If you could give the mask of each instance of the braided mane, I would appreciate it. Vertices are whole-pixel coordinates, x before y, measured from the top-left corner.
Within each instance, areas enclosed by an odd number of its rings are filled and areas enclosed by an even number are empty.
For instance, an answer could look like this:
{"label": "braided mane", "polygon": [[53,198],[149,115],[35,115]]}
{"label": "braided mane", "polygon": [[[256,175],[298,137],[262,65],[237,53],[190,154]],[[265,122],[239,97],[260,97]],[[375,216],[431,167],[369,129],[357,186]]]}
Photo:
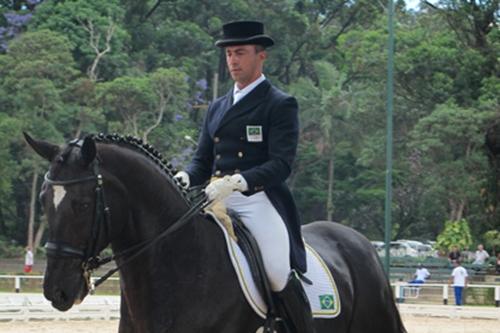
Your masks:
{"label": "braided mane", "polygon": [[190,194],[174,176],[177,172],[173,165],[165,160],[160,152],[150,144],[146,143],[141,139],[130,135],[123,136],[116,133],[110,134],[99,133],[98,135],[91,135],[96,142],[107,144],[117,144],[140,153],[149,159],[161,169],[167,177],[168,181],[176,188],[181,196],[190,204],[193,202]]}

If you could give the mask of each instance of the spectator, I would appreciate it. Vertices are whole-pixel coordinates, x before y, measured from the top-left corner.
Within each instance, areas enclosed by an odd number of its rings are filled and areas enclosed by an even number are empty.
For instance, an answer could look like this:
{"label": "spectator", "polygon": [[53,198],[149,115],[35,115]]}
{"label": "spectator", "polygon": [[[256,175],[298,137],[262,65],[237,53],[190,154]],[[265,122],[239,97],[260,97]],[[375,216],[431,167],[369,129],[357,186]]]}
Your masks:
{"label": "spectator", "polygon": [[483,265],[488,258],[489,258],[489,254],[488,253],[484,248],[483,244],[479,244],[475,253],[475,259],[473,263],[473,264],[482,265]]}
{"label": "spectator", "polygon": [[424,267],[422,263],[419,263],[415,273],[414,275],[414,279],[411,281],[409,281],[409,283],[416,284],[422,284],[426,282],[424,281],[430,277],[430,274],[428,270]]}
{"label": "spectator", "polygon": [[25,259],[24,272],[27,273],[31,273],[34,261],[33,255],[32,251],[30,247],[27,247],[26,250]]}
{"label": "spectator", "polygon": [[452,249],[448,256],[450,263],[453,263],[454,260],[456,260],[460,261],[461,259],[461,254],[456,245],[452,246]]}
{"label": "spectator", "polygon": [[453,283],[454,292],[455,298],[455,304],[460,307],[463,303],[462,301],[463,299],[463,290],[467,287],[468,281],[468,275],[467,271],[461,264],[459,260],[454,260],[452,261],[454,268],[452,272],[449,280],[449,284]]}

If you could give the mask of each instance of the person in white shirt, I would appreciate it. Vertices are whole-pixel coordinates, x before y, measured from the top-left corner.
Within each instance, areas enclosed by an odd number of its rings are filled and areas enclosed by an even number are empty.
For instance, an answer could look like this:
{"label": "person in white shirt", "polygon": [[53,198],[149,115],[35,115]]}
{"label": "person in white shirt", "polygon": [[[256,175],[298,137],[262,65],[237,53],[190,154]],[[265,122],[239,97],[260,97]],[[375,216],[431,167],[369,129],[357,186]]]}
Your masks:
{"label": "person in white shirt", "polygon": [[489,258],[489,254],[488,253],[484,248],[483,244],[479,244],[475,253],[475,259],[473,263],[473,264],[482,265],[483,265],[488,258]]}
{"label": "person in white shirt", "polygon": [[414,275],[414,279],[408,283],[417,284],[423,284],[430,276],[431,275],[429,271],[424,267],[422,263],[419,263],[415,273]]}
{"label": "person in white shirt", "polygon": [[26,249],[25,260],[24,271],[25,273],[29,273],[33,270],[32,269],[34,262],[33,253],[30,247],[27,247]]}
{"label": "person in white shirt", "polygon": [[449,280],[449,284],[453,284],[454,291],[455,297],[455,304],[460,307],[463,303],[462,299],[463,297],[463,290],[467,287],[468,281],[468,275],[467,271],[461,264],[459,260],[454,260],[453,262],[454,268],[452,272]]}

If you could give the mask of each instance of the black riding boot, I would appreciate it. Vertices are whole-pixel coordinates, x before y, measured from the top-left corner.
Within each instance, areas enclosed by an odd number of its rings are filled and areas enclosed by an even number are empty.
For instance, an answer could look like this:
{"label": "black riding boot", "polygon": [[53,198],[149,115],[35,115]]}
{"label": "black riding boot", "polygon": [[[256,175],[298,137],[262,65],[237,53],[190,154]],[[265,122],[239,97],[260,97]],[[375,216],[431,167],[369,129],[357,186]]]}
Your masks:
{"label": "black riding boot", "polygon": [[293,325],[294,333],[315,333],[310,304],[306,294],[295,272],[292,272],[284,289],[276,294],[278,297],[286,313],[285,314],[289,322]]}

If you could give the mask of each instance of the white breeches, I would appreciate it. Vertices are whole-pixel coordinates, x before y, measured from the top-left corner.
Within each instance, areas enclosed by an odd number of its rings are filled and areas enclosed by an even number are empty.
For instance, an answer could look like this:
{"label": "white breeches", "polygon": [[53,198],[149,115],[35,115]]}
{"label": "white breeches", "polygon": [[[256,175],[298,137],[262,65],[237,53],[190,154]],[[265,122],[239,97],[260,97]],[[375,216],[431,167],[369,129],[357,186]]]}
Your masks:
{"label": "white breeches", "polygon": [[262,255],[265,270],[270,281],[272,290],[276,292],[283,290],[286,285],[291,270],[289,237],[287,229],[283,220],[274,207],[265,193],[261,191],[250,196],[246,196],[236,191],[226,198],[224,202],[227,208],[236,211],[239,215],[242,221],[252,234],[256,240]]}

